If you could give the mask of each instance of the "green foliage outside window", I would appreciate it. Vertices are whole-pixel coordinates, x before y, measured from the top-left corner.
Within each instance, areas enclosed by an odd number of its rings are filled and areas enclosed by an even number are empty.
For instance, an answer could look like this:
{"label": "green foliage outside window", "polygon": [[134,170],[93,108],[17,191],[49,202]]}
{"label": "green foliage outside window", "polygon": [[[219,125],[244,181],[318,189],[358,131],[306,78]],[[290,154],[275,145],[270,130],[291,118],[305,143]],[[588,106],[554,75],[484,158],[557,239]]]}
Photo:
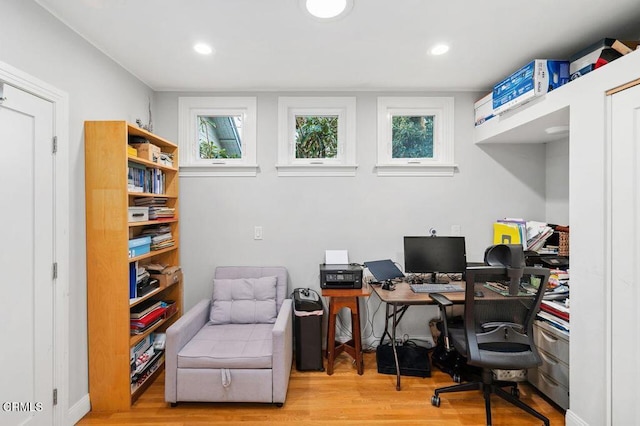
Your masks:
{"label": "green foliage outside window", "polygon": [[236,158],[240,158],[236,155],[229,155],[226,150],[218,145],[215,135],[216,123],[203,116],[199,116],[199,153],[201,159],[215,159]]}
{"label": "green foliage outside window", "polygon": [[336,158],[338,145],[338,116],[295,116],[296,130],[296,149],[295,158]]}
{"label": "green foliage outside window", "polygon": [[433,130],[434,116],[392,116],[392,158],[433,158]]}

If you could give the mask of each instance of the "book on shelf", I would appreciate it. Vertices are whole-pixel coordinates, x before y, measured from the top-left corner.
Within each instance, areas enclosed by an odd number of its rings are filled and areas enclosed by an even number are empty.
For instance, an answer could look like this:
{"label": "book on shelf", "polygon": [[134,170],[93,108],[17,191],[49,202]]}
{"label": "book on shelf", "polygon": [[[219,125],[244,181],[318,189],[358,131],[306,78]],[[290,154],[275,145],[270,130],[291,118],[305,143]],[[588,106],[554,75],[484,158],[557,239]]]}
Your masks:
{"label": "book on shelf", "polygon": [[163,302],[160,300],[154,300],[150,299],[143,302],[135,306],[130,309],[130,318],[134,319],[138,319],[144,316],[159,307],[161,307]]}
{"label": "book on shelf", "polygon": [[542,300],[540,307],[543,311],[560,318],[561,319],[568,322],[570,321],[570,312],[569,308],[565,306],[564,302],[559,301],[547,300]]}
{"label": "book on shelf", "polygon": [[570,332],[570,326],[569,322],[562,319],[545,311],[541,311],[537,314],[536,318],[541,320],[560,330],[567,332]]}
{"label": "book on shelf", "polygon": [[130,330],[140,332],[145,330],[149,327],[154,324],[159,320],[163,318],[166,308],[162,306],[159,306],[142,316],[138,318],[130,318]]}

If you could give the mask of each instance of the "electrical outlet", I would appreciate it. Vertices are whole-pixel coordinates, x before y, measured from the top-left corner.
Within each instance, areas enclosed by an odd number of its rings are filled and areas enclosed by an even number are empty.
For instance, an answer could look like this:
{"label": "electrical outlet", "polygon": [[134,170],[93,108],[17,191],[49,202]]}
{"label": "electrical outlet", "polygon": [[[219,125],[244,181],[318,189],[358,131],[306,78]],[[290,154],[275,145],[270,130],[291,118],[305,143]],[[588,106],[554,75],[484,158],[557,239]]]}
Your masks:
{"label": "electrical outlet", "polygon": [[454,236],[460,236],[461,234],[461,226],[459,225],[452,225],[451,228],[451,235]]}
{"label": "electrical outlet", "polygon": [[254,240],[262,240],[263,238],[263,230],[262,226],[255,226],[254,229]]}

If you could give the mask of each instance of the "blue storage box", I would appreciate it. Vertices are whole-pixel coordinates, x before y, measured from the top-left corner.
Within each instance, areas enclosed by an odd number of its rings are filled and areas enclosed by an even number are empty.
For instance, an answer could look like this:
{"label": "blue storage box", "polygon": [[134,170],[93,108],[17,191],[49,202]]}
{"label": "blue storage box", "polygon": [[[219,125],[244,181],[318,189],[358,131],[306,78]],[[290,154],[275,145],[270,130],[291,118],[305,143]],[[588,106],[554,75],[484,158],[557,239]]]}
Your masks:
{"label": "blue storage box", "polygon": [[493,93],[493,109],[494,114],[499,114],[513,107],[524,103],[536,97],[544,94],[565,84],[569,81],[569,61],[559,60],[542,60],[538,59],[529,63],[512,74],[494,86]]}
{"label": "blue storage box", "polygon": [[128,244],[129,250],[129,258],[140,256],[150,252],[151,238],[152,237],[147,236],[129,240]]}

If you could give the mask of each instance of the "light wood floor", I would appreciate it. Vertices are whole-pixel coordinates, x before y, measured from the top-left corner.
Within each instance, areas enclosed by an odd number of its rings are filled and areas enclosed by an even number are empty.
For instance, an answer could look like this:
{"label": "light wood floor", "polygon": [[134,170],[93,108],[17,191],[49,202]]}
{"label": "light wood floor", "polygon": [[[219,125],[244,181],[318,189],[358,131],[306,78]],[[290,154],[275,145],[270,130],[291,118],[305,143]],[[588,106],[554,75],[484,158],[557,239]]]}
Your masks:
{"label": "light wood floor", "polygon": [[[133,425],[156,424],[176,426],[232,424],[333,425],[444,425],[451,426],[485,425],[485,415],[482,393],[474,391],[441,395],[441,405],[438,409],[429,404],[434,388],[454,384],[450,376],[434,368],[430,378],[421,378],[402,376],[402,391],[395,391],[395,375],[377,374],[375,353],[365,353],[365,373],[359,377],[349,356],[343,353],[337,358],[333,375],[329,376],[324,372],[300,372],[292,368],[286,403],[280,408],[270,404],[222,403],[181,403],[172,409],[164,401],[164,373],[159,377],[134,405],[130,411],[121,413],[89,413],[77,424],[82,425]],[[493,426],[542,425],[541,421],[493,395],[492,400]],[[520,384],[521,399],[549,418],[552,426],[564,425],[564,413],[544,400],[529,384]]]}

